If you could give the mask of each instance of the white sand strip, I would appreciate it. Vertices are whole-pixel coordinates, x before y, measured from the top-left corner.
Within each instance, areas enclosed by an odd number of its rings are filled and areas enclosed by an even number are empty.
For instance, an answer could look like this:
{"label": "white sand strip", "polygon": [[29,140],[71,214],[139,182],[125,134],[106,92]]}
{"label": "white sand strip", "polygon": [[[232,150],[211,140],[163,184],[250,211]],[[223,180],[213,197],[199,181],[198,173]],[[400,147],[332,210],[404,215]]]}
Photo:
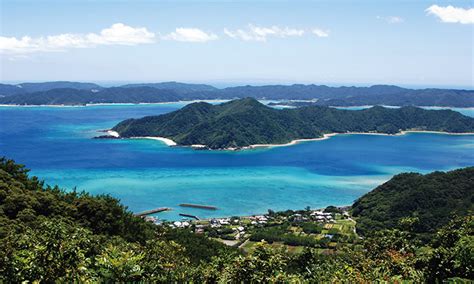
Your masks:
{"label": "white sand strip", "polygon": [[257,144],[251,145],[247,147],[243,147],[243,149],[248,149],[264,147],[278,147],[289,146],[294,145],[300,142],[315,141],[323,140],[328,139],[333,136],[337,135],[337,133],[331,133],[329,134],[324,134],[323,137],[307,139],[297,139],[285,144]]}
{"label": "white sand strip", "polygon": [[[400,133],[392,134],[369,132],[357,132],[335,133],[324,134],[323,137],[307,139],[295,139],[288,143],[282,144],[255,144],[240,148],[227,148],[223,150],[241,150],[258,148],[281,147],[289,146],[294,145],[301,142],[316,141],[325,140],[337,135],[374,135],[391,136],[395,136],[404,135],[410,133],[427,133],[449,135],[474,135],[474,132],[460,133],[453,133],[437,131],[431,131],[412,130],[408,131],[401,131]],[[130,139],[147,139],[156,140],[160,141],[164,143],[168,146],[175,146],[178,144],[176,142],[168,138],[162,137],[157,137],[148,136],[144,137],[130,137]],[[118,138],[121,136],[116,131],[108,130],[107,133],[108,135],[113,136]],[[207,145],[195,144],[190,146],[190,147],[198,149],[207,148]]]}
{"label": "white sand strip", "polygon": [[453,133],[451,132],[433,131],[421,131],[413,130],[409,130],[407,131],[400,131],[402,132],[395,134],[398,135],[404,135],[408,133],[430,133],[435,134],[452,135],[474,135],[474,132]]}
{"label": "white sand strip", "polygon": [[118,132],[111,130],[107,130],[107,134],[114,137],[119,138],[120,136]]}
{"label": "white sand strip", "polygon": [[206,148],[207,146],[206,145],[198,144],[194,144],[190,146],[193,148]]}
{"label": "white sand strip", "polygon": [[132,139],[147,139],[156,140],[160,141],[164,143],[168,146],[176,146],[177,144],[176,142],[168,138],[160,137],[154,137],[149,136],[145,137],[129,137]]}
{"label": "white sand strip", "polygon": [[[324,134],[323,137],[310,139],[297,139],[285,144],[256,144],[241,148],[244,149],[262,148],[267,147],[278,147],[289,146],[294,145],[300,142],[315,141],[324,140],[328,139],[333,136],[340,135],[374,135],[391,136],[395,136],[404,135],[410,133],[430,133],[434,134],[453,135],[474,135],[474,132],[456,133],[445,132],[439,131],[431,131],[411,130],[406,131],[402,131],[398,133],[394,134],[379,133],[371,132],[356,132],[336,133]],[[234,149],[229,149],[232,150]]]}

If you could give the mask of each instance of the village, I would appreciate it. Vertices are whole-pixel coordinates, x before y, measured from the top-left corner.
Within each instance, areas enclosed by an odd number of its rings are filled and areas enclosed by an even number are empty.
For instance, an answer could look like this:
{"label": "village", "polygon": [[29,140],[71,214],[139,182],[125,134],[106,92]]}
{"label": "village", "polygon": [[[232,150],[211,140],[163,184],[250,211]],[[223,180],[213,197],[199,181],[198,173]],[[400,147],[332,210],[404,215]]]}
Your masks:
{"label": "village", "polygon": [[252,251],[255,245],[263,241],[269,245],[276,247],[283,247],[294,252],[302,251],[305,246],[320,249],[322,253],[332,253],[339,247],[343,245],[354,245],[359,238],[355,230],[355,221],[351,218],[348,207],[338,207],[330,206],[323,209],[312,210],[308,207],[304,210],[291,210],[276,212],[269,210],[267,214],[237,217],[214,218],[197,220],[190,217],[184,218],[179,221],[166,221],[160,222],[154,217],[144,217],[148,220],[173,229],[187,229],[197,234],[201,234],[230,246],[237,247],[246,252]]}

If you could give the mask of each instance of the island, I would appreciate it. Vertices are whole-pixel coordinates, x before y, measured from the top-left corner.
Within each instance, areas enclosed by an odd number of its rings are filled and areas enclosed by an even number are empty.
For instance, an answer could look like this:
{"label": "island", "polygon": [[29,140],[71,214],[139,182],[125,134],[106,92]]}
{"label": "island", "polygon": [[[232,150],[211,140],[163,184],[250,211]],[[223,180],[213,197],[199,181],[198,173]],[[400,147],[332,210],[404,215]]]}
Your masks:
{"label": "island", "polygon": [[176,82],[142,83],[110,87],[103,87],[92,83],[70,82],[45,82],[43,83],[24,83],[15,85],[5,84],[0,84],[0,104],[9,105],[80,105],[130,103],[134,104],[205,100],[229,100],[250,97],[260,100],[267,100],[280,101],[284,104],[311,104],[327,106],[355,106],[378,105],[403,106],[432,106],[455,107],[474,107],[474,90],[427,88],[429,89],[412,89],[389,85],[375,85],[368,87],[360,87],[350,86],[332,87],[323,85],[307,84],[252,86],[241,86],[221,88],[203,84],[193,84]]}
{"label": "island", "polygon": [[196,148],[219,149],[239,149],[291,144],[304,140],[323,139],[335,134],[355,133],[364,134],[398,134],[407,131],[431,131],[463,134],[474,133],[474,119],[450,110],[427,110],[415,107],[389,108],[377,106],[362,110],[344,110],[323,106],[310,106],[293,109],[277,109],[269,107],[252,98],[244,98],[216,105],[203,102],[192,103],[176,111],[156,116],[149,116],[138,119],[128,119],[121,122],[112,128],[113,138],[144,138],[167,139],[179,146],[191,146]]}

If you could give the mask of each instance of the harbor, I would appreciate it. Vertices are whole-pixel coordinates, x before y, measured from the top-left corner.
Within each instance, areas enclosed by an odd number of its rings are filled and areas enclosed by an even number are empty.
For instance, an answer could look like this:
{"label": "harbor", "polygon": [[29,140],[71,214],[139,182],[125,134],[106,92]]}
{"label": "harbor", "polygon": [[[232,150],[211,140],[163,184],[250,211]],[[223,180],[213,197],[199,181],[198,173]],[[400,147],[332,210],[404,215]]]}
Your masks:
{"label": "harbor", "polygon": [[194,215],[183,213],[179,213],[180,216],[185,217],[192,218],[198,220],[200,220],[200,218]]}
{"label": "harbor", "polygon": [[157,208],[137,213],[135,215],[139,217],[143,217],[149,215],[151,215],[157,213],[166,211],[170,211],[172,209],[168,207],[159,207],[161,208]]}
{"label": "harbor", "polygon": [[[166,211],[170,211],[173,209],[169,207],[160,207],[154,209],[143,211],[135,214],[136,216],[145,218],[149,218],[149,220],[154,222],[158,220],[156,217],[152,217],[148,216],[151,215],[162,212]],[[181,203],[183,204],[179,204],[179,206],[184,207],[200,209],[209,210],[217,210],[218,208],[214,206],[197,204]],[[197,220],[202,220],[198,216],[190,214],[184,213],[179,213],[179,216],[187,218],[189,218]]]}
{"label": "harbor", "polygon": [[179,206],[184,207],[196,208],[200,209],[211,210],[217,210],[218,208],[214,206],[207,205],[193,204],[185,203],[181,203],[183,204],[179,204]]}

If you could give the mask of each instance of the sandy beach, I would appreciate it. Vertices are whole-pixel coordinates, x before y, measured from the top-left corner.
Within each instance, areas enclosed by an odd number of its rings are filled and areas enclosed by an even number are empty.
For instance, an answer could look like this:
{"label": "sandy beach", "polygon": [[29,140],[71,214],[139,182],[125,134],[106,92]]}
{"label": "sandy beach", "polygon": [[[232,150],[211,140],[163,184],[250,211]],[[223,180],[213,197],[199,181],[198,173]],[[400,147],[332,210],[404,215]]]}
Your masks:
{"label": "sandy beach", "polygon": [[316,141],[318,141],[328,139],[333,136],[337,135],[337,133],[332,133],[328,134],[324,134],[323,137],[306,139],[299,139],[293,140],[288,143],[284,144],[256,144],[241,148],[244,149],[265,148],[268,147],[281,147],[294,145],[301,142]]}
{"label": "sandy beach", "polygon": [[[303,142],[318,141],[325,140],[337,135],[370,135],[393,136],[398,136],[405,135],[411,133],[420,133],[450,135],[474,135],[474,132],[462,133],[453,133],[438,131],[407,130],[395,134],[391,134],[370,132],[357,132],[335,133],[324,134],[323,137],[316,138],[302,139],[296,139],[284,144],[255,144],[238,148],[233,148],[219,149],[222,150],[228,150],[232,151],[239,150],[247,150],[252,149],[263,148],[284,147],[294,145]],[[145,137],[129,137],[129,139],[145,139],[156,140],[160,141],[164,143],[168,146],[178,146],[176,142],[168,138],[162,137],[157,137],[147,136]],[[207,148],[207,145],[196,144],[195,145],[178,145],[183,147],[189,147],[197,149],[202,149]],[[118,138],[121,136],[115,131],[111,130],[107,130],[107,134],[114,137]]]}
{"label": "sandy beach", "polygon": [[379,133],[367,132],[354,132],[338,133],[334,133],[324,134],[323,137],[310,139],[299,139],[293,140],[288,143],[284,144],[256,144],[241,148],[244,149],[264,148],[273,147],[281,147],[294,145],[301,142],[316,141],[325,140],[337,135],[371,135],[394,136],[398,136],[405,135],[411,133],[429,133],[433,134],[454,135],[474,135],[474,132],[460,133],[453,133],[438,131],[432,131],[410,130],[402,131],[398,133],[394,134]]}
{"label": "sandy beach", "polygon": [[143,103],[96,103],[76,104],[72,105],[66,104],[49,104],[29,105],[7,104],[0,104],[0,107],[83,107],[106,106],[126,106],[149,105],[158,105],[175,104],[180,103],[187,104],[199,102],[216,103],[224,103],[230,100],[224,99],[210,99],[208,100],[200,100],[178,101],[161,102]]}
{"label": "sandy beach", "polygon": [[[127,139],[145,139],[156,140],[160,141],[164,143],[168,146],[176,146],[177,144],[176,142],[168,138],[161,137],[157,137],[148,136],[144,137],[127,137]],[[120,134],[118,132],[111,130],[107,130],[106,133],[110,136],[117,138],[120,138]],[[204,145],[199,145],[197,146],[201,146],[205,147]]]}
{"label": "sandy beach", "polygon": [[156,140],[160,141],[164,143],[168,146],[176,146],[177,144],[177,143],[170,139],[162,137],[154,137],[149,136],[145,137],[130,137],[130,139],[147,139]]}
{"label": "sandy beach", "polygon": [[474,132],[472,132],[456,133],[437,131],[421,131],[413,130],[410,130],[406,131],[401,131],[401,132],[394,135],[404,135],[410,133],[430,133],[435,134],[452,135],[474,135]]}
{"label": "sandy beach", "polygon": [[107,131],[106,133],[111,136],[118,138],[120,137],[119,133],[115,131],[111,130],[107,130]]}

